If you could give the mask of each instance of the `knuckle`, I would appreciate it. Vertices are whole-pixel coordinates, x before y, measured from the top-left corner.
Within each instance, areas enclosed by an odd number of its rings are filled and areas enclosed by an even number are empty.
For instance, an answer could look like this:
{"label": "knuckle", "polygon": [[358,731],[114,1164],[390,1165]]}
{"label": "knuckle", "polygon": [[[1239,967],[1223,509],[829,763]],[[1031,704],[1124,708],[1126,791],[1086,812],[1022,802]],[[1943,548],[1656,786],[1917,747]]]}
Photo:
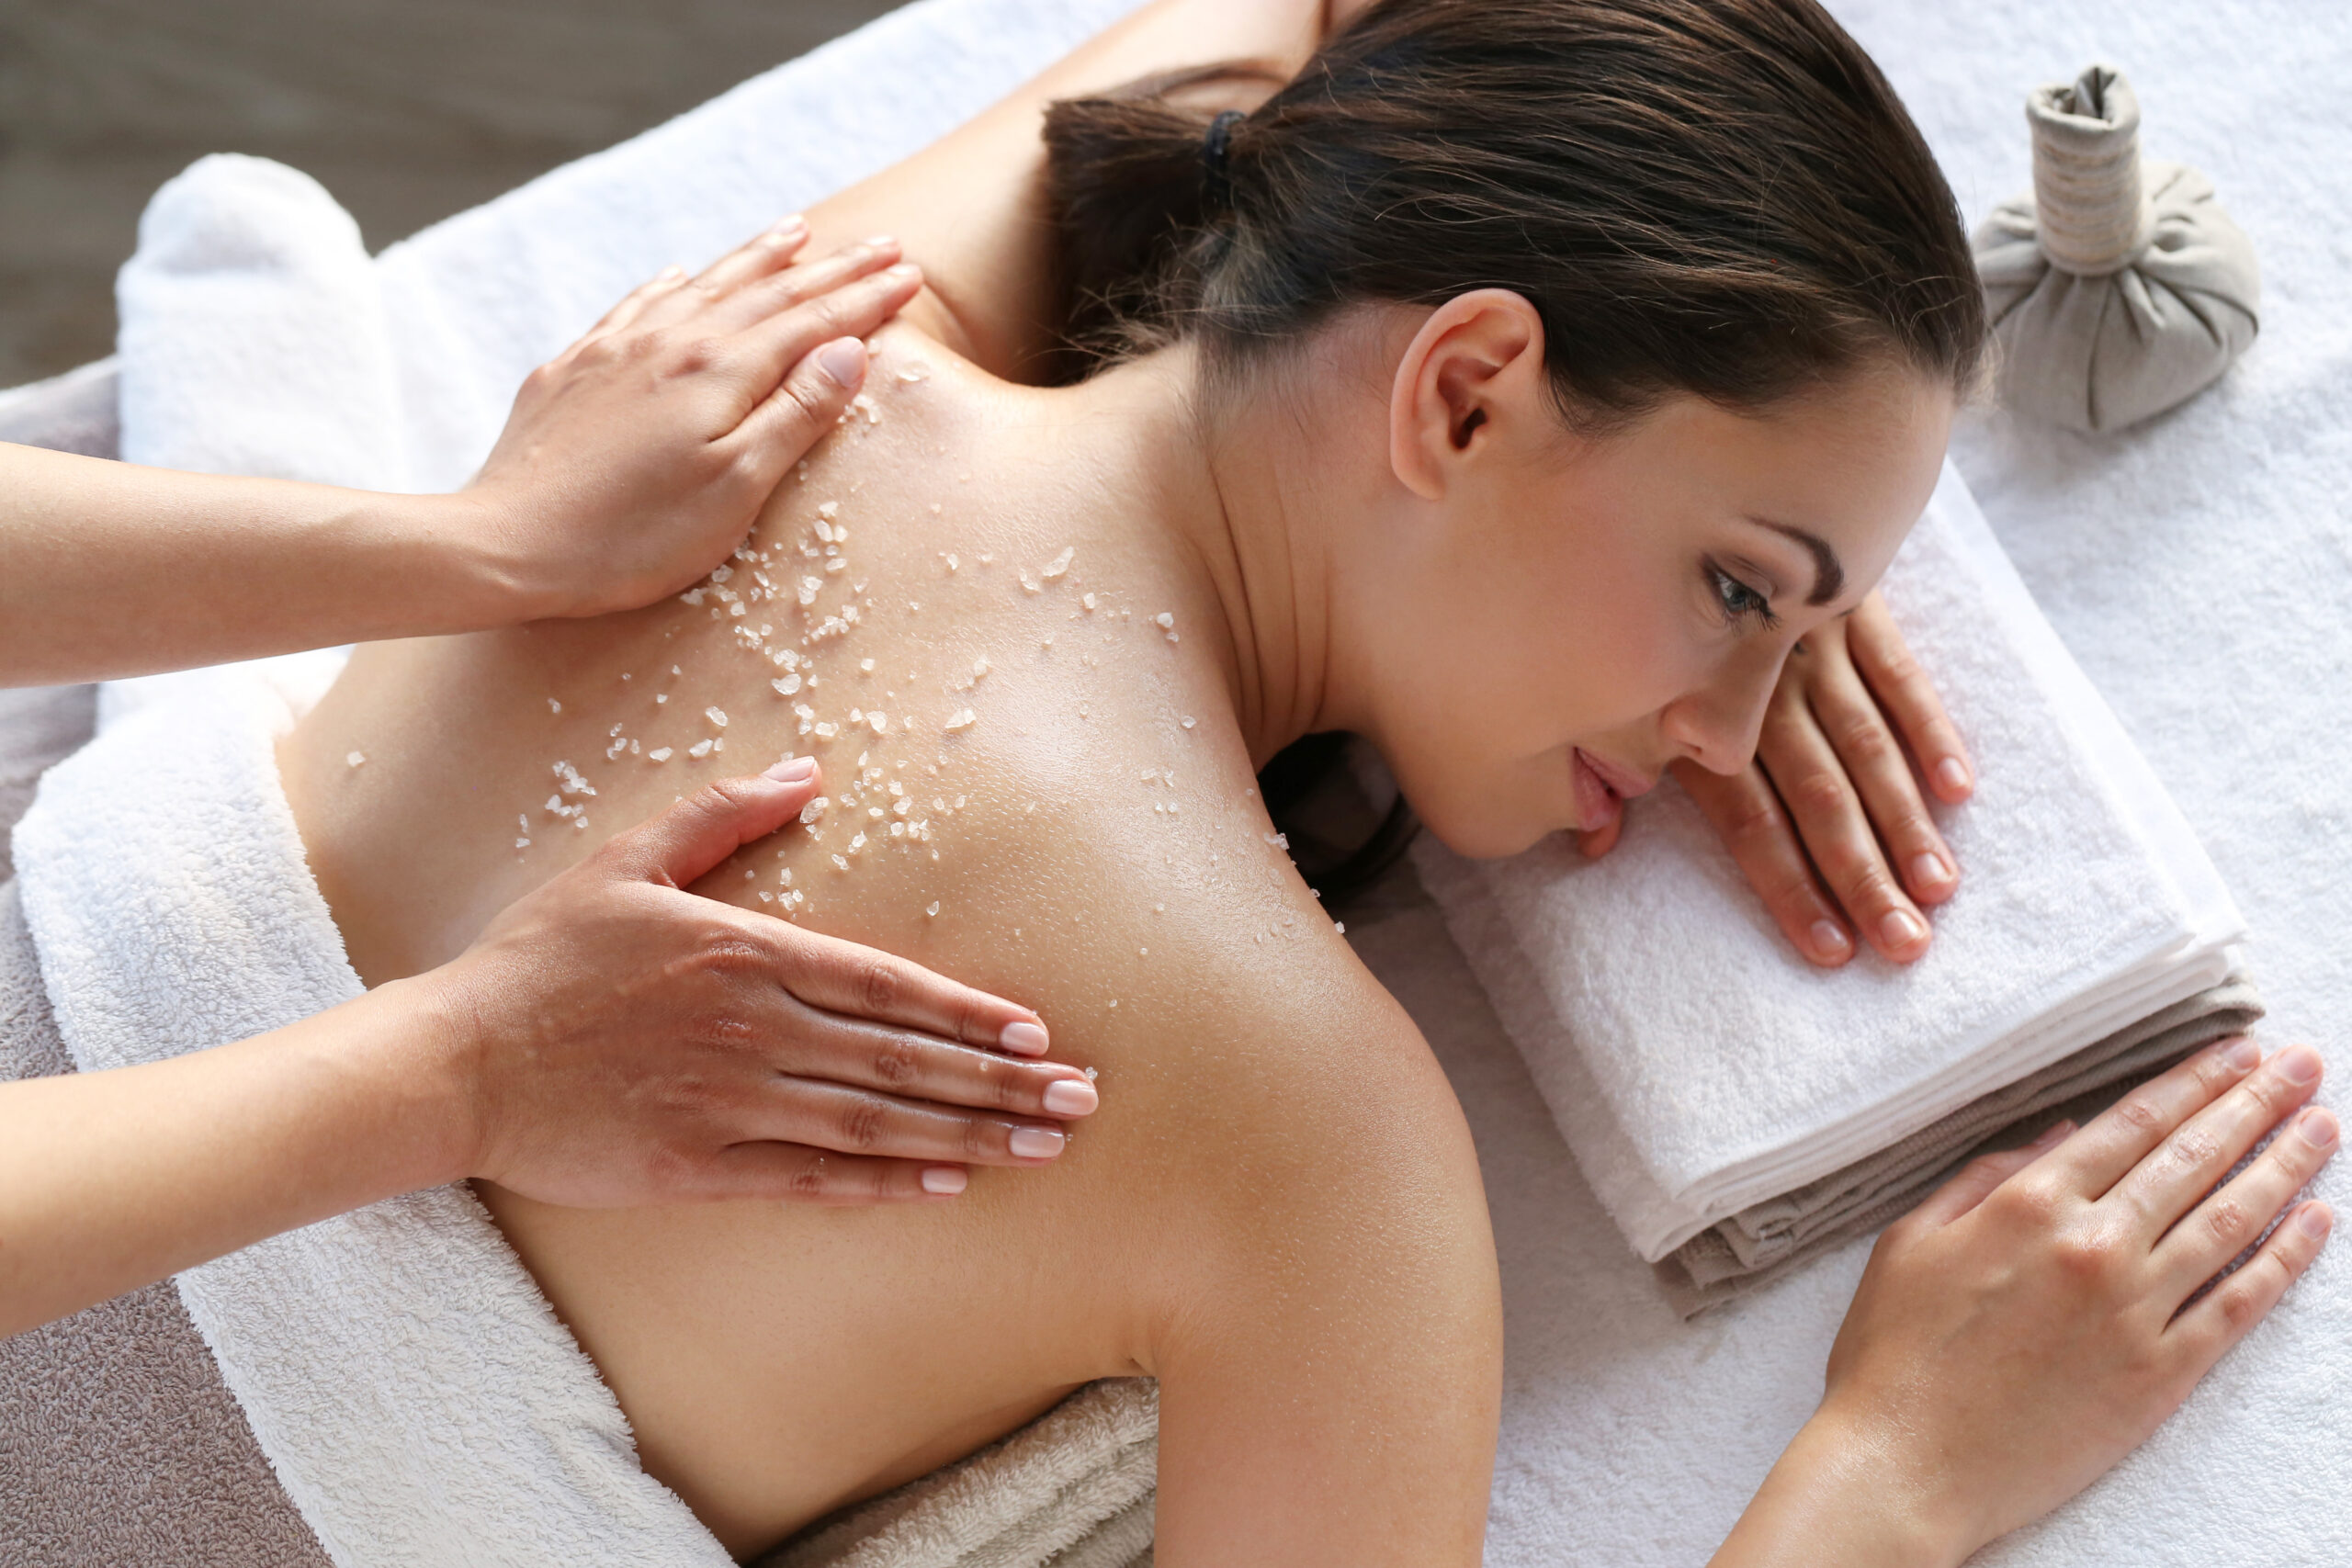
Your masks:
{"label": "knuckle", "polygon": [[1759,790],[1746,794],[1732,809],[1726,819],[1725,836],[1736,849],[1750,848],[1777,839],[1784,829],[1784,818],[1780,807],[1768,792]]}
{"label": "knuckle", "polygon": [[[2254,1269],[2250,1267],[2233,1275],[2214,1290],[2213,1299],[2217,1314],[2233,1336],[2240,1334],[2252,1327],[2267,1311],[2268,1292],[2253,1278]],[[2283,1261],[2273,1265],[2283,1271]]]}
{"label": "knuckle", "polygon": [[1835,737],[1840,752],[1857,766],[1884,763],[1892,759],[1895,751],[1893,737],[1875,715],[1858,712],[1840,716]]}
{"label": "knuckle", "polygon": [[2103,1281],[2116,1267],[2121,1254],[2111,1231],[2104,1227],[2083,1225],[2062,1231],[2052,1242],[2052,1256],[2064,1275],[2083,1282]]}
{"label": "knuckle", "polygon": [[730,346],[724,337],[707,334],[698,334],[680,340],[672,356],[680,370],[691,374],[724,367],[730,360]]}
{"label": "knuckle", "polygon": [[2149,1137],[2159,1136],[2170,1127],[2171,1120],[2159,1106],[2145,1095],[2132,1094],[2117,1102],[2109,1113],[2119,1122],[2132,1132]]}
{"label": "knuckle", "polygon": [[855,982],[865,1010],[877,1016],[887,1013],[896,1004],[905,988],[893,965],[882,961],[866,961],[860,964]]}
{"label": "knuckle", "polygon": [[880,1145],[888,1127],[888,1107],[884,1102],[861,1097],[849,1101],[838,1117],[837,1130],[841,1147],[845,1151],[870,1152]]}
{"label": "knuckle", "polygon": [[2212,1239],[2233,1251],[2245,1241],[2252,1230],[2252,1216],[2240,1201],[2226,1195],[2220,1195],[2210,1201],[2202,1212],[2202,1224]]}
{"label": "knuckle", "polygon": [[1815,769],[1801,775],[1786,787],[1792,807],[1800,816],[1828,817],[1845,809],[1849,800],[1847,783],[1844,778],[1826,769]]}
{"label": "knuckle", "polygon": [[910,1038],[896,1036],[885,1040],[877,1048],[873,1066],[874,1076],[878,1082],[892,1089],[914,1084],[922,1077],[922,1055],[921,1047]]}
{"label": "knuckle", "polygon": [[2063,1213],[2063,1199],[2057,1191],[2041,1182],[2028,1179],[2003,1183],[1986,1201],[1996,1213],[2015,1227],[2039,1232],[2056,1228]]}
{"label": "knuckle", "polygon": [[793,1198],[811,1201],[820,1200],[827,1196],[832,1184],[823,1155],[812,1155],[802,1157],[789,1174],[785,1188]]}

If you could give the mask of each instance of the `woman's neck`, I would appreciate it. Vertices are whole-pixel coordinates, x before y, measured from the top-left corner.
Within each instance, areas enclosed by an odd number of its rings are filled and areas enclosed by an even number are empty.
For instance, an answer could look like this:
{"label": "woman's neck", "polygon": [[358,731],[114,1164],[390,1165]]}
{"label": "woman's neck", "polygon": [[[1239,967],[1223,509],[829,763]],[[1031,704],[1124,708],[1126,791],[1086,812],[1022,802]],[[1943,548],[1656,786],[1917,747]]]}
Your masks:
{"label": "woman's neck", "polygon": [[1328,446],[1340,427],[1307,377],[1280,377],[1210,413],[1200,404],[1201,362],[1197,347],[1183,344],[1114,367],[1075,388],[1046,393],[1057,424],[1080,427],[1067,451],[1082,451],[1122,512],[1148,521],[1169,547],[1172,567],[1191,579],[1219,609],[1215,624],[1206,628],[1253,764],[1260,766],[1300,735],[1349,726],[1346,705],[1337,699],[1330,589],[1331,523],[1347,501],[1320,481],[1363,465],[1335,462]]}

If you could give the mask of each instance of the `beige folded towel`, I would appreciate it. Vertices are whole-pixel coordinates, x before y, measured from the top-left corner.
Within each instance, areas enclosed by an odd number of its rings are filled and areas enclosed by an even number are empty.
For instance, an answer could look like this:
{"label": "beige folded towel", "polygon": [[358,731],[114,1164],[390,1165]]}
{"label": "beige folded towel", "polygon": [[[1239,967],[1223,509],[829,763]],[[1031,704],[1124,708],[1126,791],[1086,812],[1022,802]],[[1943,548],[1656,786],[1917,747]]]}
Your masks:
{"label": "beige folded towel", "polygon": [[2013,1144],[2057,1120],[2056,1111],[2103,1092],[2112,1096],[2165,1069],[2211,1043],[2248,1030],[2266,1010],[2253,984],[2241,975],[2180,1001],[2017,1082],[1992,1092],[1890,1147],[1785,1195],[1751,1206],[1700,1233],[1654,1267],[1677,1309],[1686,1316],[1747,1292],[1857,1235],[1874,1230],[1909,1210],[1960,1164],[1994,1144]]}

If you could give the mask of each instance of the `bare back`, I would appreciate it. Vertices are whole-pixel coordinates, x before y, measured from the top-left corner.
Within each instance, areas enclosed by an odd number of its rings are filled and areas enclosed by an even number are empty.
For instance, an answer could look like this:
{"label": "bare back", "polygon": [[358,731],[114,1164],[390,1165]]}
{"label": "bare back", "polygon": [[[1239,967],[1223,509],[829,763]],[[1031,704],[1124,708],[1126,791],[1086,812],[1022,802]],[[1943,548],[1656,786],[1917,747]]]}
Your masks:
{"label": "bare back", "polygon": [[1459,1111],[1416,1032],[1355,961],[1272,840],[1208,636],[1214,607],[1164,539],[1106,509],[1119,434],[1063,427],[1057,397],[998,384],[908,327],[879,339],[874,402],[782,488],[723,582],[630,615],[366,649],[281,754],[311,857],[364,977],[378,984],[454,955],[499,907],[705,780],[813,750],[824,762],[830,809],[722,865],[700,890],[897,953],[1041,1009],[1064,1058],[1098,1069],[1104,1101],[1051,1169],[978,1172],[964,1198],[920,1210],[832,1211],[741,1202],[657,1211],[571,1212],[487,1190],[492,1210],[632,1418],[645,1460],[739,1554],[994,1438],[1091,1378],[1147,1371],[1163,1382],[1161,1549],[1167,1562],[1306,1559],[1474,1561],[1490,1461],[1500,1335],[1483,1196]]}

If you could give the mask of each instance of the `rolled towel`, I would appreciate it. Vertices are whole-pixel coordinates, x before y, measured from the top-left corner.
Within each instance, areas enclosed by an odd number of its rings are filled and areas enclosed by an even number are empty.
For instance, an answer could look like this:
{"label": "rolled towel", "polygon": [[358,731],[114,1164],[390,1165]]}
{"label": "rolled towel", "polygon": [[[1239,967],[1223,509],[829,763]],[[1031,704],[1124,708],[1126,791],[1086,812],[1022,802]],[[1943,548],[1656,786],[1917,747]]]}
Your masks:
{"label": "rolled towel", "polygon": [[1973,1143],[2066,1096],[2138,1071],[2247,1020],[2254,1001],[2244,987],[2216,992],[2236,971],[2244,922],[2183,818],[2029,597],[1950,465],[1883,589],[1981,764],[1975,798],[1939,816],[1964,874],[1925,958],[1905,968],[1865,953],[1839,971],[1817,970],[1791,949],[1690,798],[1669,785],[1632,813],[1616,852],[1591,863],[1560,841],[1504,861],[1469,863],[1424,838],[1415,861],[1589,1179],[1634,1249],[1653,1264],[1675,1259],[1686,1308],[1724,1296],[1728,1281],[1794,1261],[1886,1217]]}
{"label": "rolled towel", "polygon": [[1973,238],[1998,348],[2003,400],[2023,412],[2089,433],[2120,429],[2176,405],[2215,379],[2253,340],[2258,327],[2259,274],[2252,243],[2221,207],[2206,176],[2180,164],[2140,162],[2137,99],[2120,72],[2095,64],[2072,84],[2040,87],[2029,98],[2035,189],[1997,208]]}

